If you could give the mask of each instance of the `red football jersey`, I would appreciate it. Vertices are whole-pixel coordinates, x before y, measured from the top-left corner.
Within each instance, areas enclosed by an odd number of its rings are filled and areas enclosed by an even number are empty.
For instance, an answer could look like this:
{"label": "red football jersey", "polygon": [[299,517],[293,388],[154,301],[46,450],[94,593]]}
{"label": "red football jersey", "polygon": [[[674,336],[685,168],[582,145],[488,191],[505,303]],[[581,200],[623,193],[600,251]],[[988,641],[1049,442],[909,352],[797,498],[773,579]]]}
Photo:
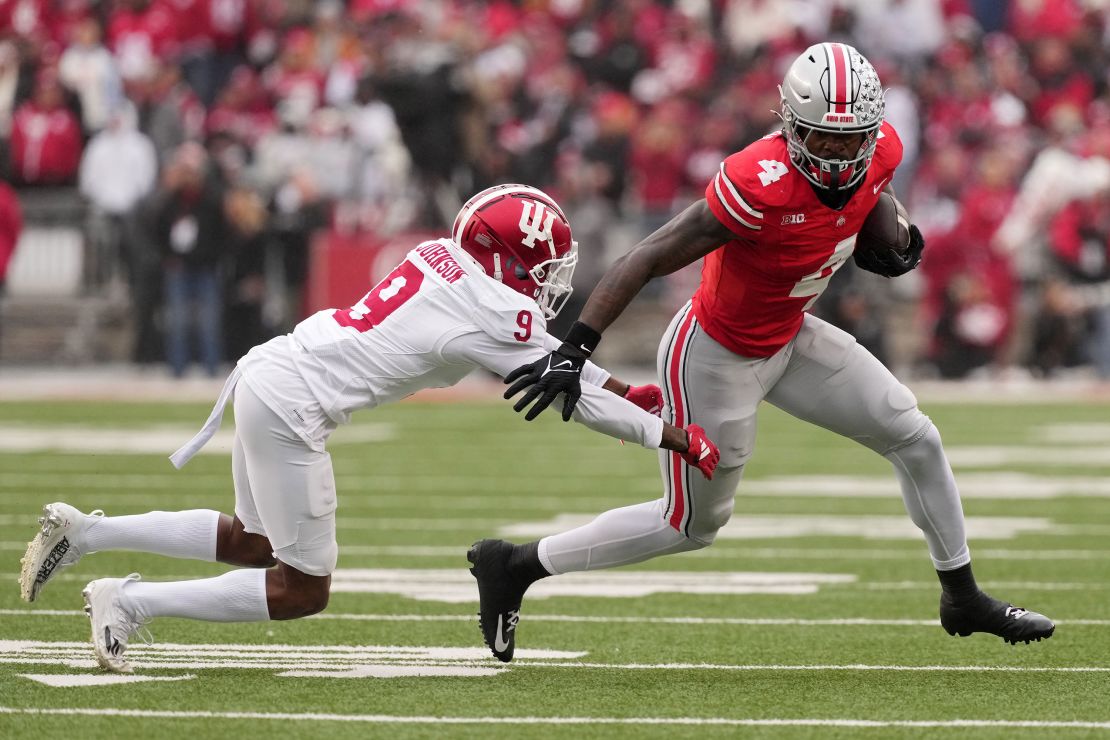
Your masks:
{"label": "red football jersey", "polygon": [[817,300],[833,275],[853,253],[857,233],[902,159],[902,145],[894,128],[885,122],[880,129],[874,157],[862,184],[843,209],[835,211],[821,203],[808,180],[790,162],[785,138],[780,132],[764,137],[725,159],[705,193],[710,210],[737,236],[704,258],[701,282],[693,298],[695,315],[706,333],[735,353],[750,357],[770,357],[788,343],[800,330],[804,312]]}

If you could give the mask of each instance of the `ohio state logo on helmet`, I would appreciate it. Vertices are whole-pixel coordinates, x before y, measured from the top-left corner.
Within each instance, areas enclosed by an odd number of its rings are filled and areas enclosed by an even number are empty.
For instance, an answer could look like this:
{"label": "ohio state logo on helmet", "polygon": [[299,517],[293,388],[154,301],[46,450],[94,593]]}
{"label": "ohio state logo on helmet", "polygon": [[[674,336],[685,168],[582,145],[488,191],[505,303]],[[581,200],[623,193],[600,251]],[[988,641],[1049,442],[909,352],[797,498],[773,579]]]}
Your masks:
{"label": "ohio state logo on helmet", "polygon": [[459,212],[452,229],[452,238],[490,277],[535,300],[547,318],[556,316],[572,291],[571,280],[577,260],[577,244],[572,240],[569,223],[555,200],[539,189],[519,184],[507,184],[491,187],[471,197]]}
{"label": "ohio state logo on helmet", "polygon": [[[779,89],[781,97],[781,115],[791,161],[804,176],[817,186],[828,189],[849,188],[861,182],[872,159],[885,112],[885,104],[880,80],[872,65],[854,47],[838,43],[821,43],[810,47],[791,64]],[[822,158],[809,151],[806,141],[813,131],[843,134],[862,133],[863,139],[854,157],[842,160]]]}

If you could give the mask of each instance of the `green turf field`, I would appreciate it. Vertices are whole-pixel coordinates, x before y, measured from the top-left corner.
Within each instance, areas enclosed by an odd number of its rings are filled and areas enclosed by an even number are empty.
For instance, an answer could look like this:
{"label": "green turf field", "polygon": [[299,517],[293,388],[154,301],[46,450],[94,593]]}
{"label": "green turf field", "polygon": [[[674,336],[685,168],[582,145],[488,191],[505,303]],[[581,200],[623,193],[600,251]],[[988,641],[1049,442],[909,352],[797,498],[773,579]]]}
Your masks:
{"label": "green turf field", "polygon": [[222,573],[224,566],[132,553],[96,553],[54,579],[33,606],[20,602],[15,576],[42,504],[60,500],[113,515],[190,508],[232,509],[229,457],[217,450],[229,440],[230,420],[210,453],[175,472],[163,453],[188,438],[208,414],[206,405],[75,403],[0,403],[0,605],[0,737],[597,737],[936,738],[1095,737],[1110,731],[1110,405],[923,405],[942,431],[961,485],[979,581],[996,595],[1053,616],[1059,628],[1049,641],[1013,647],[986,635],[952,639],[936,623],[938,587],[922,540],[907,518],[887,463],[864,449],[764,407],[755,458],[748,468],[732,521],[711,548],[629,568],[543,580],[525,600],[514,663],[500,665],[482,647],[476,621],[477,593],[465,564],[465,549],[477,537],[504,536],[520,541],[575,524],[604,509],[654,498],[660,489],[655,454],[547,417],[527,425],[505,404],[407,404],[363,414],[333,437],[341,551],[330,608],[320,617],[286,623],[218,624],[165,619],[151,623],[155,644],[128,649],[140,683],[61,685],[97,680],[80,590],[92,578],[138,572],[151,581]]}

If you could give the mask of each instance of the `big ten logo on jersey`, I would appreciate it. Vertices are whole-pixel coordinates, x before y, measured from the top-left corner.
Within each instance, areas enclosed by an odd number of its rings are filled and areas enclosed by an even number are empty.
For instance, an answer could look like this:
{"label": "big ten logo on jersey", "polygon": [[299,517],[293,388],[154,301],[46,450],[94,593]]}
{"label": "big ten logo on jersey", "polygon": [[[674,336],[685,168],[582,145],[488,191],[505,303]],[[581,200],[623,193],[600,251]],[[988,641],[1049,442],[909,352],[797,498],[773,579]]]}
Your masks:
{"label": "big ten logo on jersey", "polygon": [[[523,245],[533,249],[537,240],[546,241],[550,249],[554,244],[554,237],[552,231],[555,218],[555,213],[548,211],[543,203],[522,199],[522,210],[519,226],[525,237],[522,241]],[[533,205],[536,212],[532,215]]]}

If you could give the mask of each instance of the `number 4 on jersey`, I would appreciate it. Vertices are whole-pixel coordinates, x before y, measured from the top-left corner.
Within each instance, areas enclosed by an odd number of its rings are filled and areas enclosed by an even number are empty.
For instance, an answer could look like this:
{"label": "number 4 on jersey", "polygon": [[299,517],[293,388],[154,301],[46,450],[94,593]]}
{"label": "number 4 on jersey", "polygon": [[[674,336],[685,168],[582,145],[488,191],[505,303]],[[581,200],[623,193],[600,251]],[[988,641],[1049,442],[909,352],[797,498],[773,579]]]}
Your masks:
{"label": "number 4 on jersey", "polygon": [[787,174],[789,170],[784,163],[776,160],[768,160],[764,159],[759,161],[758,163],[762,169],[758,176],[763,186],[767,186],[777,181]]}

